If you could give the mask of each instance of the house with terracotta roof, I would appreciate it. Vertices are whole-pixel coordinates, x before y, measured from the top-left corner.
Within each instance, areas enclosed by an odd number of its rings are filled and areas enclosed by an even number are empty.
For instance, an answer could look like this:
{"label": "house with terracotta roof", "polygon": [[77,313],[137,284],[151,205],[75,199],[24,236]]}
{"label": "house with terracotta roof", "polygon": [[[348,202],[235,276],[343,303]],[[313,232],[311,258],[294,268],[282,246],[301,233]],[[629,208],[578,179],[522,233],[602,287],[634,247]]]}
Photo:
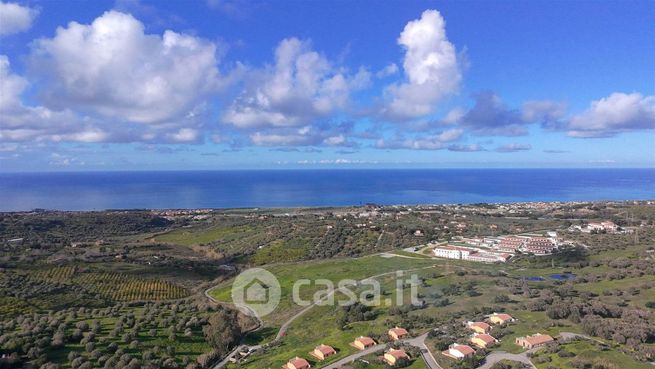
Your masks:
{"label": "house with terracotta roof", "polygon": [[480,348],[486,348],[495,344],[498,341],[494,337],[488,334],[480,334],[476,333],[470,339],[471,343]]}
{"label": "house with terracotta roof", "polygon": [[519,337],[515,339],[515,344],[520,346],[524,348],[531,349],[537,347],[543,346],[548,344],[554,342],[554,338],[548,335],[538,333],[533,335],[523,337]]}
{"label": "house with terracotta roof", "polygon": [[481,334],[488,333],[491,329],[490,325],[484,322],[474,322],[470,321],[466,323],[467,327],[477,333]]}
{"label": "house with terracotta roof", "polygon": [[500,324],[500,325],[515,321],[514,320],[514,319],[511,315],[503,313],[493,313],[493,314],[489,316],[489,321],[494,324]]}
{"label": "house with terracotta roof", "polygon": [[446,356],[457,360],[461,360],[466,358],[471,357],[475,354],[475,350],[469,346],[461,344],[454,343],[450,345],[448,350],[442,352],[442,354]]}
{"label": "house with terracotta roof", "polygon": [[394,349],[392,348],[383,354],[383,359],[387,364],[392,366],[397,364],[398,361],[404,358],[404,359],[409,360],[410,358],[409,356],[404,350],[400,349]]}
{"label": "house with terracotta roof", "polygon": [[336,354],[337,353],[335,349],[328,345],[322,344],[318,346],[312,351],[309,354],[319,360],[324,360],[329,357]]}
{"label": "house with terracotta roof", "polygon": [[376,343],[372,338],[365,336],[360,336],[352,342],[349,344],[359,350],[364,350],[368,348],[376,345]]}
{"label": "house with terracotta roof", "polygon": [[399,340],[404,338],[408,336],[408,331],[403,328],[397,327],[391,328],[388,332],[389,337],[393,340]]}
{"label": "house with terracotta roof", "polygon": [[307,369],[311,368],[311,366],[305,359],[297,357],[295,357],[287,362],[282,368],[285,369]]}

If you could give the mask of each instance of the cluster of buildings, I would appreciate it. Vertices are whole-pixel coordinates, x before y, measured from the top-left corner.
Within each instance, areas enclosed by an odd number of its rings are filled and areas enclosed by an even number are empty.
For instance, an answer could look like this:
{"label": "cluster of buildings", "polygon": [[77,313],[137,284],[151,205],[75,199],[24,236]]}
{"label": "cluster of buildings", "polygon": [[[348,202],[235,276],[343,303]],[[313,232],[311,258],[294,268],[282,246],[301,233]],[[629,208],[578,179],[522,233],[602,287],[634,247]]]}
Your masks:
{"label": "cluster of buildings", "polygon": [[[410,356],[402,349],[389,348],[380,358],[390,366],[395,366],[400,360],[404,359],[409,360]],[[337,351],[331,346],[322,343],[308,354],[319,361],[325,360],[332,356],[337,354]],[[360,336],[350,343],[350,346],[362,351],[378,345],[378,343],[370,337],[364,336]],[[294,357],[287,362],[282,369],[310,369],[311,365],[306,359],[299,357]],[[409,337],[409,332],[405,329],[397,326],[388,330],[387,334],[391,340],[398,341]]]}
{"label": "cluster of buildings", "polygon": [[[471,345],[481,349],[485,349],[495,344],[499,341],[491,335],[492,325],[496,325],[501,326],[513,322],[514,318],[508,314],[502,313],[495,313],[487,317],[487,321],[472,321],[466,322],[467,328],[473,332],[469,339],[470,345],[457,343],[451,344],[448,349],[442,352],[443,355],[456,360],[462,360],[474,356],[477,351]],[[552,343],[555,340],[549,335],[537,333],[532,335],[516,338],[515,344],[527,349],[531,349]]]}
{"label": "cluster of buildings", "polygon": [[174,220],[184,218],[194,220],[204,220],[210,218],[211,214],[213,213],[213,209],[167,209],[165,210],[151,210],[151,214],[162,217],[168,220]]}
{"label": "cluster of buildings", "polygon": [[[460,343],[452,343],[447,350],[442,351],[442,355],[457,360],[462,360],[474,356],[477,349],[485,349],[499,342],[492,334],[492,325],[501,326],[516,321],[511,315],[504,313],[493,313],[483,321],[469,321],[465,323],[467,328],[472,332],[468,344]],[[516,338],[515,344],[527,349],[531,349],[553,343],[554,339],[549,335],[537,333],[532,335]],[[404,349],[388,348],[379,359],[393,367],[403,360],[411,360],[409,355]],[[322,343],[308,354],[320,362],[338,353],[333,347]],[[370,337],[360,336],[350,343],[351,347],[361,351],[369,349],[378,345],[376,341]],[[311,365],[305,358],[295,357],[283,365],[283,369],[311,369]],[[410,333],[405,329],[397,326],[387,330],[388,337],[395,342],[408,338]]]}
{"label": "cluster of buildings", "polygon": [[[514,318],[508,314],[500,313],[495,313],[487,317],[487,322],[481,321],[470,321],[466,322],[466,327],[473,332],[469,339],[470,344],[480,349],[485,349],[497,343],[499,341],[490,334],[492,328],[490,324],[499,325],[504,325],[514,321]],[[443,355],[456,360],[461,360],[475,355],[476,350],[468,344],[452,343],[447,350],[442,352]]]}
{"label": "cluster of buildings", "polygon": [[508,253],[503,253],[488,251],[483,251],[477,248],[456,246],[446,244],[448,245],[436,246],[433,250],[434,256],[443,258],[463,260],[492,263],[495,262],[505,262],[513,255]]}
{"label": "cluster of buildings", "polygon": [[467,238],[461,237],[450,243],[437,245],[433,249],[434,256],[443,258],[463,260],[492,263],[495,262],[505,262],[515,254],[519,252],[529,253],[537,255],[543,255],[550,254],[562,244],[557,236],[556,232],[548,232],[543,235],[527,234],[495,237],[473,238]]}
{"label": "cluster of buildings", "polygon": [[611,221],[607,220],[608,221],[594,222],[590,222],[585,225],[574,225],[570,227],[570,231],[579,231],[585,233],[621,233],[622,229],[618,225]]}

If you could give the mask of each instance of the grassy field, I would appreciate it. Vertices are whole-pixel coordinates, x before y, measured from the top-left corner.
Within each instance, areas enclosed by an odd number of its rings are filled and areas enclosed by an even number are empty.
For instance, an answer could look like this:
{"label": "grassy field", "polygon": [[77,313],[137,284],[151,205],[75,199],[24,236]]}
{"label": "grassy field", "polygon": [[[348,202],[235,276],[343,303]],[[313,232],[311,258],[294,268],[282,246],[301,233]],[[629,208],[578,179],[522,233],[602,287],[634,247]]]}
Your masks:
{"label": "grassy field", "polygon": [[[540,351],[535,354],[533,361],[538,369],[546,369],[550,367],[565,369],[577,369],[571,364],[576,360],[584,360],[597,365],[603,364],[602,368],[611,369],[646,369],[654,367],[646,363],[636,361],[628,356],[615,350],[608,349],[606,350],[598,348],[592,341],[580,340],[560,345],[560,349],[566,350],[574,355],[571,357],[561,357],[556,353],[549,353],[545,351]],[[602,366],[593,366],[597,368]]]}
{"label": "grassy field", "polygon": [[277,240],[263,248],[256,251],[255,255],[249,258],[251,262],[257,265],[262,265],[272,263],[294,261],[301,260],[307,257],[311,246],[311,240],[307,239],[296,239],[292,240]]}
{"label": "grassy field", "polygon": [[[400,317],[390,315],[389,312],[397,298],[396,287],[396,274],[377,277],[384,295],[383,304],[373,309],[376,316],[373,320],[350,323],[343,329],[337,322],[342,313],[340,307],[328,306],[317,306],[293,322],[289,327],[284,337],[279,341],[279,345],[261,354],[255,355],[240,365],[247,368],[259,368],[266,363],[274,367],[283,365],[290,357],[301,356],[309,360],[312,365],[316,364],[307,353],[320,344],[327,344],[332,346],[338,351],[337,355],[331,358],[328,363],[357,352],[348,344],[357,337],[363,335],[375,337],[384,336],[388,329],[396,325],[402,325]],[[426,296],[458,281],[474,281],[483,293],[479,296],[473,297],[474,301],[456,298],[449,306],[438,308],[434,307],[413,311],[409,315],[442,316],[468,310],[471,305],[482,304],[485,299],[491,299],[502,291],[495,287],[491,278],[479,275],[462,277],[457,276],[451,272],[444,276],[439,272],[445,272],[445,268],[430,268],[420,269],[410,273],[404,273],[403,278],[408,278],[412,273],[425,280],[425,284],[417,290],[420,295]],[[376,257],[375,259],[367,258],[363,260],[370,273],[379,273],[389,267],[386,262],[391,260],[396,268],[402,266],[401,262],[412,264],[416,268],[415,262],[423,262],[425,260],[401,258],[386,258]],[[416,335],[426,332],[430,327],[419,327],[410,331]],[[409,301],[410,290],[405,287],[403,300],[406,305]],[[362,261],[352,260],[356,265],[362,267]],[[351,274],[351,270],[343,270],[341,272]],[[288,269],[290,265],[277,267]],[[384,300],[389,300],[392,304],[385,304]],[[342,276],[339,272],[335,276]]]}
{"label": "grassy field", "polygon": [[[357,280],[370,277],[379,274],[393,272],[397,270],[407,270],[419,268],[428,268],[436,264],[434,260],[421,260],[396,257],[392,258],[385,258],[378,256],[370,256],[361,258],[318,261],[270,266],[265,268],[276,276],[281,286],[281,302],[275,312],[263,318],[268,325],[277,326],[302,308],[292,303],[292,289],[295,282],[302,279],[308,279],[313,281],[319,279],[325,279],[335,282],[345,279],[352,279]],[[231,281],[209,291],[210,295],[220,301],[231,302]],[[320,286],[308,286],[300,291],[300,296],[308,300]]]}
{"label": "grassy field", "polygon": [[[323,262],[281,264],[267,268],[279,278],[283,292],[281,310],[264,318],[270,330],[253,340],[258,342],[271,340],[281,322],[299,310],[290,304],[290,290],[294,281],[300,278],[326,278],[334,281],[343,278],[358,279],[394,270],[415,269],[411,274],[415,274],[424,281],[418,290],[419,294],[428,304],[427,308],[411,311],[408,316],[442,318],[464,322],[471,319],[479,308],[486,306],[505,310],[518,320],[510,325],[510,331],[493,349],[519,354],[524,350],[514,344],[514,338],[539,332],[557,337],[560,332],[582,333],[580,326],[567,320],[553,320],[547,317],[545,312],[531,312],[520,306],[529,300],[521,295],[514,295],[508,303],[493,303],[496,296],[509,295],[506,287],[498,283],[499,279],[514,279],[532,275],[541,275],[547,278],[545,282],[529,282],[535,288],[553,286],[560,282],[548,279],[547,275],[569,271],[564,268],[525,269],[521,266],[503,265],[503,269],[509,274],[506,278],[498,274],[498,266],[437,259],[370,256],[356,259],[321,261]],[[349,323],[344,330],[337,322],[341,313],[340,307],[324,306],[315,307],[292,323],[278,345],[265,352],[253,356],[241,365],[245,368],[264,368],[265,363],[274,367],[283,365],[290,357],[303,356],[315,365],[308,352],[321,343],[333,346],[339,353],[328,362],[350,355],[356,351],[347,344],[359,335],[383,336],[387,329],[399,323],[400,318],[390,314],[390,307],[382,305],[373,309],[377,317],[370,321]],[[649,277],[573,285],[580,290],[601,291],[608,288],[616,289],[643,282]],[[380,283],[385,298],[396,301],[395,275],[384,275],[376,278]],[[220,300],[229,301],[230,285],[226,284],[211,291],[213,296]],[[644,302],[651,300],[653,289],[646,289],[632,299]],[[579,275],[597,272],[602,268],[586,267],[571,271]],[[615,350],[604,351],[602,356],[620,358],[626,356]],[[445,297],[450,300],[446,306],[432,306],[434,300]],[[460,291],[454,295],[444,295],[444,290],[460,285]],[[598,349],[590,346],[580,351],[582,355],[588,355]],[[417,334],[427,331],[430,327],[416,328],[412,333]]]}
{"label": "grassy field", "polygon": [[188,246],[195,245],[207,244],[214,241],[224,239],[237,239],[248,235],[248,234],[254,230],[248,226],[230,226],[226,227],[205,227],[183,228],[178,229],[156,236],[155,240],[159,242],[176,244]]}

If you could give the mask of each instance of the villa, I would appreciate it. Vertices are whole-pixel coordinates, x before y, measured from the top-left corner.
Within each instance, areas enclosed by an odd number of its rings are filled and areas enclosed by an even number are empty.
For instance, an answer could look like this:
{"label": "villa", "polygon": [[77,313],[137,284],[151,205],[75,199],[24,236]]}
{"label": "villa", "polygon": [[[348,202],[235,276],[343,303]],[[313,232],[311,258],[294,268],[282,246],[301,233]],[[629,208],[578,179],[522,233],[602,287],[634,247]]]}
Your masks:
{"label": "villa", "polygon": [[548,335],[538,333],[530,336],[520,337],[516,338],[515,343],[520,346],[524,348],[531,349],[537,347],[543,346],[548,344],[554,342],[554,338]]}
{"label": "villa", "polygon": [[334,355],[337,353],[335,349],[328,345],[322,344],[318,346],[311,352],[310,351],[310,355],[318,359],[319,360],[324,360],[330,356]]}
{"label": "villa", "polygon": [[370,347],[372,347],[376,345],[376,343],[372,338],[364,336],[360,336],[351,343],[351,345],[359,350],[364,350]]}
{"label": "villa", "polygon": [[587,232],[588,233],[594,231],[605,231],[609,233],[614,233],[618,231],[619,227],[618,225],[611,221],[603,221],[601,222],[589,222],[586,227],[582,229],[583,232]]}
{"label": "villa", "polygon": [[450,346],[448,350],[442,352],[443,355],[450,357],[457,360],[461,360],[466,358],[471,357],[475,354],[475,350],[467,345],[459,344],[455,343]]}
{"label": "villa", "polygon": [[404,358],[404,359],[408,360],[410,359],[409,355],[403,350],[401,349],[393,349],[393,348],[383,354],[383,359],[387,364],[392,366],[396,364],[399,360]]}
{"label": "villa", "polygon": [[388,332],[389,337],[393,340],[399,340],[404,338],[408,336],[408,331],[403,328],[397,327],[391,328]]}
{"label": "villa", "polygon": [[480,334],[484,334],[489,332],[491,328],[489,324],[482,322],[472,322],[470,321],[466,323],[467,327],[475,332]]}
{"label": "villa", "polygon": [[515,320],[514,319],[511,315],[503,313],[493,313],[493,314],[489,316],[489,321],[494,324],[498,324],[500,325],[505,324],[509,322],[513,322]]}
{"label": "villa", "polygon": [[498,342],[494,337],[488,334],[479,334],[477,333],[472,336],[471,340],[471,343],[480,348],[486,348]]}
{"label": "villa", "polygon": [[311,366],[305,359],[297,357],[295,357],[287,362],[282,368],[285,369],[307,369],[311,368]]}

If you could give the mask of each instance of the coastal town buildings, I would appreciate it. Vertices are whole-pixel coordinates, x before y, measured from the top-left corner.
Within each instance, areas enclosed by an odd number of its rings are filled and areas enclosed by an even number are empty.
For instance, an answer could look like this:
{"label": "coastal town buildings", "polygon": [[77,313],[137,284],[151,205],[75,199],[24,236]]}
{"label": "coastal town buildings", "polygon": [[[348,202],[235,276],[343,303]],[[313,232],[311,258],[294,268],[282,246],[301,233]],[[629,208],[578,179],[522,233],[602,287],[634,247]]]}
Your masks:
{"label": "coastal town buildings", "polygon": [[463,260],[487,263],[506,262],[517,253],[528,253],[536,255],[545,255],[553,253],[563,242],[557,237],[557,233],[553,231],[549,231],[543,234],[522,234],[506,236],[490,237],[475,237],[471,238],[461,237],[456,237],[448,243],[432,244],[432,253],[436,257],[459,260]]}

